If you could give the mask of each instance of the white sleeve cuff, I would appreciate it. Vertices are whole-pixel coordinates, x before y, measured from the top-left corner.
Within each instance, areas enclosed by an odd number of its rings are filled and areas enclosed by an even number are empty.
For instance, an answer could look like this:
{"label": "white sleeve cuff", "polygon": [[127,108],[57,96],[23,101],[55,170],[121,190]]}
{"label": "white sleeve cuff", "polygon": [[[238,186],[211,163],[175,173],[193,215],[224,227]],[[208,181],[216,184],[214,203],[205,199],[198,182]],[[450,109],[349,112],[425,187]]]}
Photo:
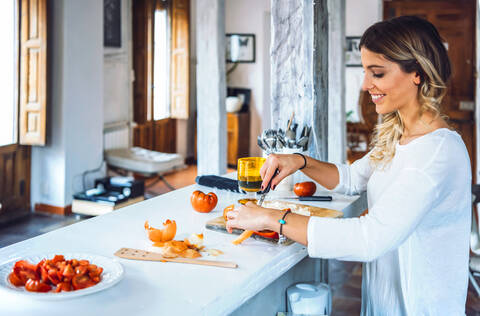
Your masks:
{"label": "white sleeve cuff", "polygon": [[339,173],[339,182],[336,187],[331,190],[333,192],[342,193],[346,193],[348,186],[349,188],[349,182],[348,184],[349,178],[349,169],[348,171],[349,166],[344,164],[335,164]]}

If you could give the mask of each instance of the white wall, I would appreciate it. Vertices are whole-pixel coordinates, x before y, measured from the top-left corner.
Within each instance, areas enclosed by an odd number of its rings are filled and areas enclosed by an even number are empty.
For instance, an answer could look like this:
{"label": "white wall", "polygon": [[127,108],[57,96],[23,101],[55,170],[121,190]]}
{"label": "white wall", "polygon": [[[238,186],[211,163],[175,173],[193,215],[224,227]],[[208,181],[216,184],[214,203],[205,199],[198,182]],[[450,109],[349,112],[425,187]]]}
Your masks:
{"label": "white wall", "polygon": [[[256,47],[255,58],[255,63],[241,63],[229,76],[227,85],[233,87],[250,88],[252,91],[250,105],[251,124],[250,131],[250,155],[256,156],[261,155],[261,149],[258,147],[256,139],[263,129],[270,127],[270,58],[270,0],[225,0],[226,33],[251,33],[255,34],[255,43]],[[228,69],[232,64],[227,64]]]}
{"label": "white wall", "polygon": [[109,124],[121,121],[130,121],[132,117],[132,78],[132,24],[131,26],[132,17],[131,6],[132,8],[131,0],[121,0],[121,48],[104,47],[104,94],[103,98],[104,104],[104,123]]}
{"label": "white wall", "polygon": [[[356,36],[360,37],[367,28],[373,24],[383,19],[383,15],[382,0],[364,0],[360,1],[356,0],[346,0],[346,23],[345,28],[346,36]],[[361,89],[361,85],[363,80],[363,67],[346,67],[345,76],[346,83],[345,87],[346,91],[345,99],[346,107],[346,112],[354,111],[351,121],[356,122],[361,121],[361,114],[359,113],[358,104],[359,93]]]}
{"label": "white wall", "polygon": [[81,176],[84,171],[98,167],[102,161],[103,99],[103,2],[95,0],[66,0],[50,2],[49,22],[51,26],[49,36],[49,91],[47,123],[47,146],[32,148],[31,204],[41,203],[63,207],[71,204],[73,193],[82,189]]}

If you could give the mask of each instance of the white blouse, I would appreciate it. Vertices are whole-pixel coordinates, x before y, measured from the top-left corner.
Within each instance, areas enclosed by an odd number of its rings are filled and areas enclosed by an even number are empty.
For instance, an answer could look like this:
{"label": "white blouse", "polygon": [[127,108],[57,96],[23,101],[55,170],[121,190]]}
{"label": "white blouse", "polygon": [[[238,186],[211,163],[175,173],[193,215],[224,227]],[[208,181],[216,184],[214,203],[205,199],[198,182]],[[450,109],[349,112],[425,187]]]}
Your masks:
{"label": "white blouse", "polygon": [[351,165],[337,165],[341,181],[333,191],[349,194],[357,194],[366,190],[368,201],[368,214],[359,218],[338,219],[311,217],[308,224],[308,251],[310,256],[343,260],[367,262],[363,265],[362,296],[362,315],[464,315],[468,283],[469,242],[471,219],[471,173],[470,162],[466,148],[460,136],[456,132],[442,128],[413,140],[405,146],[397,144],[395,156],[387,168],[382,169],[373,167],[367,155]]}

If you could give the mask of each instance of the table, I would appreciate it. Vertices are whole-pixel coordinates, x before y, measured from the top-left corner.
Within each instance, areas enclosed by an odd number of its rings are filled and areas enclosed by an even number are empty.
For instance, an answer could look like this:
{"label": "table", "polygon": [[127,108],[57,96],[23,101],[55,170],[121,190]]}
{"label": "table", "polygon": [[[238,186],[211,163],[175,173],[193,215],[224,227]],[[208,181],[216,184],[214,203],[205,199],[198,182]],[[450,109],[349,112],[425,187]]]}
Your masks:
{"label": "table", "polygon": [[[95,254],[114,258],[113,253],[121,247],[151,249],[151,243],[147,238],[143,223],[148,220],[152,226],[160,226],[166,218],[177,221],[177,239],[196,233],[204,232],[204,242],[207,248],[221,249],[224,253],[218,260],[237,262],[239,268],[233,269],[172,263],[135,261],[118,259],[125,271],[123,279],[116,285],[104,291],[68,300],[58,301],[29,300],[15,294],[0,293],[0,315],[210,315],[258,315],[272,314],[285,309],[285,288],[296,282],[318,279],[318,260],[308,258],[306,247],[299,244],[277,245],[249,239],[237,247],[230,242],[237,236],[204,229],[206,221],[221,215],[224,207],[239,199],[243,195],[193,185],[96,217],[0,249],[0,263],[24,256],[40,253],[62,253],[73,252]],[[219,203],[212,213],[204,214],[193,211],[190,205],[189,196],[196,188],[205,192],[214,191],[219,197]],[[345,217],[358,215],[358,196],[351,197],[334,194],[334,202],[318,202],[314,205],[345,211]]]}

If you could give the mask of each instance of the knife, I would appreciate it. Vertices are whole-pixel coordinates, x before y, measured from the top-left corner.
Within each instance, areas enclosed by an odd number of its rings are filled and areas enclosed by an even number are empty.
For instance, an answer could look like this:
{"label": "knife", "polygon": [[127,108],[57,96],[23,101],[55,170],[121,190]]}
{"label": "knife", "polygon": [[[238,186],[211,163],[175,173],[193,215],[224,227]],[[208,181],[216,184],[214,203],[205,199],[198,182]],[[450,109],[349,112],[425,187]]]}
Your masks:
{"label": "knife", "polygon": [[279,170],[277,168],[275,172],[274,173],[274,174],[269,181],[267,187],[261,193],[260,192],[261,196],[257,203],[258,206],[262,206],[262,205],[267,194],[270,191],[272,179],[278,174]]}
{"label": "knife", "polygon": [[332,196],[308,196],[306,197],[280,197],[277,199],[296,199],[300,201],[332,201]]}

